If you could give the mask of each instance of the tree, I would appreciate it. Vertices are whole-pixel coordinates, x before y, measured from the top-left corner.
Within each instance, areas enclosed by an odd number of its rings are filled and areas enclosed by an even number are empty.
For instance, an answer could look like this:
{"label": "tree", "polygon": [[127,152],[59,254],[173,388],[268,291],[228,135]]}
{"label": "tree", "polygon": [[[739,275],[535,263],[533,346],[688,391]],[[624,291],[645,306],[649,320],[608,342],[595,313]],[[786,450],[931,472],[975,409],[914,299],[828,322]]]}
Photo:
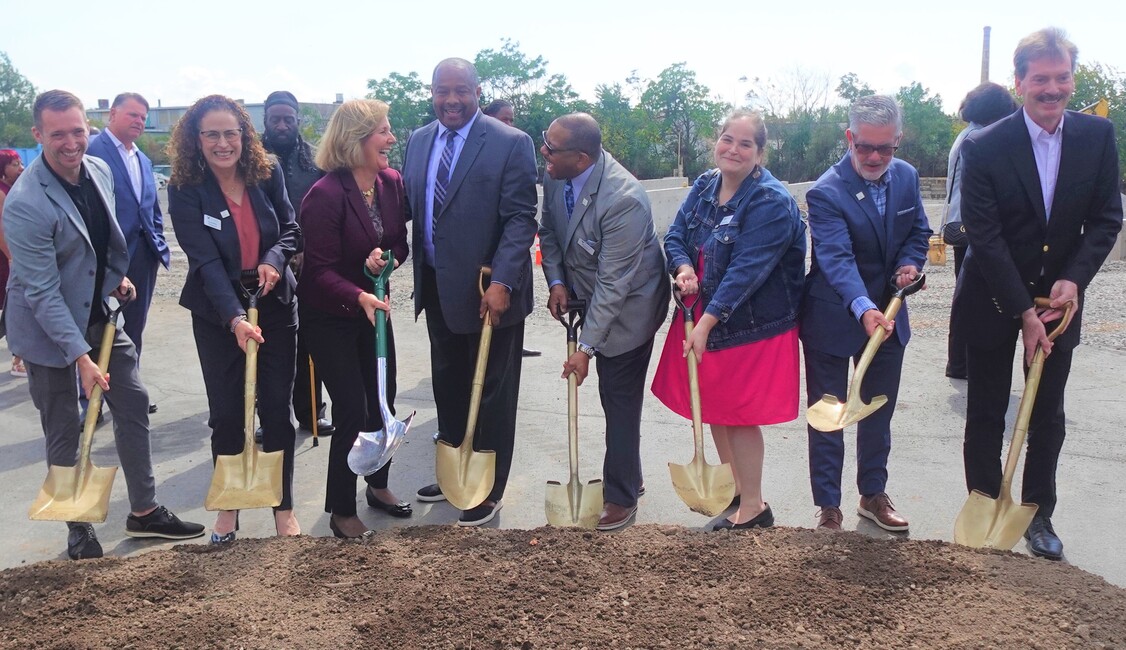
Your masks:
{"label": "tree", "polygon": [[901,87],[895,96],[901,107],[903,118],[903,135],[897,156],[913,165],[922,177],[946,176],[950,147],[953,141],[952,125],[955,118],[942,112],[941,95],[929,96],[929,91],[916,81],[908,86]]}
{"label": "tree", "polygon": [[876,94],[868,84],[859,80],[858,75],[852,72],[850,72],[842,76],[836,89],[837,94],[841,99],[850,104],[861,97]]}
{"label": "tree", "polygon": [[434,119],[430,92],[417,73],[413,71],[406,75],[395,72],[390,73],[386,79],[370,79],[367,84],[369,91],[367,98],[381,100],[389,104],[389,118],[393,132],[401,145],[392,150],[391,155],[392,165],[401,166],[403,147],[412,132]]}
{"label": "tree", "polygon": [[482,105],[499,98],[512,103],[515,115],[515,126],[529,134],[535,140],[559,116],[578,110],[590,110],[590,104],[581,101],[563,74],[549,74],[546,61],[541,55],[531,59],[519,49],[519,43],[504,38],[500,49],[484,49],[477,54],[474,60],[482,89]]}
{"label": "tree", "polygon": [[0,144],[6,147],[34,147],[36,143],[31,133],[33,122],[33,109],[36,91],[32,83],[15,68],[6,52],[0,51]]}
{"label": "tree", "polygon": [[726,104],[711,99],[709,89],[697,82],[695,72],[688,69],[684,61],[672,65],[662,71],[655,80],[649,82],[641,98],[641,105],[651,119],[657,123],[667,157],[675,162],[680,160],[683,173],[691,177],[701,172],[709,166],[711,160],[707,155],[717,124],[726,110]]}
{"label": "tree", "polygon": [[1119,71],[1096,62],[1078,65],[1075,74],[1075,90],[1068,108],[1078,110],[1105,98],[1109,108],[1108,118],[1115,124],[1120,171],[1126,182],[1126,77]]}
{"label": "tree", "polygon": [[661,141],[659,129],[638,106],[633,106],[620,83],[610,85],[600,84],[595,89],[596,101],[589,110],[601,126],[603,147],[638,178],[648,178],[664,175],[660,159],[660,149]]}

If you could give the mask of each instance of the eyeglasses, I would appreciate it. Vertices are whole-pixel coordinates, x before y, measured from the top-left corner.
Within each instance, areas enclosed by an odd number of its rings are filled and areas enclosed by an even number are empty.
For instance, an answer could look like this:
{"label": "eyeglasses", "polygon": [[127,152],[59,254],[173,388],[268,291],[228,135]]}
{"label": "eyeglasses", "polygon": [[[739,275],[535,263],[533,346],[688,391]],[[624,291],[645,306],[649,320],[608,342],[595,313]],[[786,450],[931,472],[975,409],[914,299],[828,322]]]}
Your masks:
{"label": "eyeglasses", "polygon": [[862,156],[869,156],[875,151],[882,157],[890,157],[900,148],[896,145],[873,145],[857,143],[852,144],[857,153]]}
{"label": "eyeglasses", "polygon": [[220,138],[225,139],[229,144],[238,141],[241,137],[242,129],[236,129],[220,131],[215,130],[201,131],[200,134],[203,139],[209,143],[214,144],[219,142]]}
{"label": "eyeglasses", "polygon": [[541,134],[542,138],[542,142],[549,155],[554,155],[558,153],[572,151],[575,149],[571,148],[560,148],[554,147],[548,142],[547,138],[546,131],[542,131]]}

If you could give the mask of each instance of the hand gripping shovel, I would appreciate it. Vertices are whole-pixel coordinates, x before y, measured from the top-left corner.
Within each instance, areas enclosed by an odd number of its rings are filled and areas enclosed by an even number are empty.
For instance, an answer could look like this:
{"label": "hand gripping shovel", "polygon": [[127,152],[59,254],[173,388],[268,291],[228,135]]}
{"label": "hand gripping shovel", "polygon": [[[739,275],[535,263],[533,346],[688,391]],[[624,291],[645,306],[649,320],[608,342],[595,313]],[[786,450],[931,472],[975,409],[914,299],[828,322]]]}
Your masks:
{"label": "hand gripping shovel", "polygon": [[[490,316],[487,312],[484,319],[475,369],[473,377],[466,431],[461,446],[455,447],[444,440],[438,440],[436,448],[436,475],[439,486],[449,502],[460,510],[468,510],[484,502],[492,490],[495,480],[496,451],[473,451],[473,443],[491,342],[492,328]],[[482,267],[479,277],[480,290],[482,297],[491,272],[489,267]]]}
{"label": "hand gripping shovel", "polygon": [[[820,432],[834,432],[856,423],[875,412],[887,402],[887,397],[883,395],[874,396],[869,404],[865,404],[861,396],[862,380],[871,362],[884,340],[885,332],[882,328],[878,328],[871,335],[859,361],[856,365],[846,401],[842,403],[837,396],[827,394],[819,401],[808,408],[806,414],[808,424]],[[884,317],[889,321],[894,319],[906,297],[921,289],[925,283],[925,274],[920,273],[913,282],[895,291],[884,313]],[[894,288],[894,277],[891,282]]]}
{"label": "hand gripping shovel", "polygon": [[[72,467],[49,465],[48,475],[29,511],[29,518],[33,520],[64,521],[99,523],[106,520],[116,467],[102,468],[95,467],[90,460],[90,455],[96,423],[102,400],[102,388],[95,383],[90,397],[76,465]],[[115,335],[115,323],[123,305],[119,306],[109,314],[98,355],[98,370],[104,376],[107,371]]]}
{"label": "hand gripping shovel", "polygon": [[[246,345],[244,396],[244,447],[242,452],[232,455],[217,455],[212,479],[205,501],[205,507],[208,511],[253,509],[278,506],[282,499],[283,451],[259,452],[254,437],[254,414],[255,410],[258,342],[248,338]],[[257,301],[261,294],[262,286],[253,293],[249,293],[248,320],[251,326],[258,327],[258,314]]]}
{"label": "hand gripping shovel", "polygon": [[[690,350],[687,355],[688,373],[694,442],[694,457],[688,465],[668,464],[675,492],[691,510],[707,516],[715,516],[726,510],[735,495],[736,485],[730,464],[708,465],[705,461],[697,362],[694,352]],[[690,337],[694,326],[694,317],[691,307],[686,307],[679,294],[674,287],[673,297],[684,318],[686,340]]]}
{"label": "hand gripping shovel", "polygon": [[[387,402],[387,347],[386,312],[376,309],[375,320],[375,345],[377,357],[377,384],[380,410],[384,428],[378,431],[360,431],[348,455],[348,466],[355,474],[365,476],[375,473],[390,461],[404,440],[415,415],[414,411],[403,421],[396,420]],[[394,255],[389,249],[382,254],[387,262],[377,276],[370,273],[365,265],[364,274],[373,281],[374,295],[381,301],[387,297],[388,279],[394,268]]]}
{"label": "hand gripping shovel", "polygon": [[[1009,551],[1018,543],[1037,512],[1037,504],[1028,503],[1016,504],[1011,497],[1011,484],[1025,439],[1043,368],[1044,351],[1038,346],[1029,367],[1024,387],[1000,485],[998,498],[994,499],[976,489],[970,493],[955,522],[954,539],[956,543],[975,548],[989,548]],[[1059,325],[1049,334],[1049,340],[1053,340],[1066,329],[1070,321],[1073,304],[1068,302]],[[1048,307],[1051,300],[1037,297],[1035,304],[1040,307]]]}
{"label": "hand gripping shovel", "polygon": [[[603,506],[603,487],[601,479],[595,479],[584,485],[578,477],[578,432],[577,419],[578,385],[576,376],[572,372],[568,377],[568,420],[570,475],[568,483],[564,485],[557,481],[547,481],[545,507],[547,521],[551,526],[566,527],[596,528]],[[569,357],[575,353],[577,344],[577,332],[583,321],[584,301],[570,300],[568,306],[568,322],[562,323],[567,330],[567,352]]]}

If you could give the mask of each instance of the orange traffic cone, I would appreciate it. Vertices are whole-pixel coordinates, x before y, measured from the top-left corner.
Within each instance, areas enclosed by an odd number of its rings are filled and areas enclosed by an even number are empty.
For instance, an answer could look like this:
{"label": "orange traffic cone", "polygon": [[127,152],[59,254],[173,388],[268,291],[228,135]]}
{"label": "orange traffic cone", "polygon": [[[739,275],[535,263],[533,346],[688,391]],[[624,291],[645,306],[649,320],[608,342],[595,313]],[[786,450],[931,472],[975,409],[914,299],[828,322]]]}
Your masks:
{"label": "orange traffic cone", "polygon": [[540,266],[542,265],[542,254],[540,246],[540,241],[537,233],[534,242],[534,257],[535,265]]}

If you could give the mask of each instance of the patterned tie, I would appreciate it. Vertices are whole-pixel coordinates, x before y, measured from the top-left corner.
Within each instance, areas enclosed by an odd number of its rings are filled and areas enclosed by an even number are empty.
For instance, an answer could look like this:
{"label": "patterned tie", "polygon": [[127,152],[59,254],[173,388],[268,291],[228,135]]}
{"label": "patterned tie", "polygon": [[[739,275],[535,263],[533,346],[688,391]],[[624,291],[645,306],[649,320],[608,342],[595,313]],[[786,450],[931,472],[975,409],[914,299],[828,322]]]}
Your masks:
{"label": "patterned tie", "polygon": [[572,181],[569,178],[565,183],[565,190],[564,194],[565,204],[569,220],[572,216],[575,203],[575,199]]}
{"label": "patterned tie", "polygon": [[437,170],[434,189],[433,213],[436,217],[444,203],[446,196],[447,186],[449,181],[454,150],[454,146],[457,135],[455,131],[447,130],[445,135],[446,140],[439,166]]}

